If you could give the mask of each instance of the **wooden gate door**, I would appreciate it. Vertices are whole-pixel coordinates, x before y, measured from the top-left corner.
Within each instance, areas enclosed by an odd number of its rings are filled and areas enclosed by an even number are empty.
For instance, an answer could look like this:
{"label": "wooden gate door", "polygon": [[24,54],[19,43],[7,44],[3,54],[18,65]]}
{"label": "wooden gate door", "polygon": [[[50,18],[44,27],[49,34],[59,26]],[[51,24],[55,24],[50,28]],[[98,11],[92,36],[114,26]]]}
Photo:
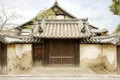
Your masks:
{"label": "wooden gate door", "polygon": [[51,64],[74,64],[74,54],[73,41],[71,40],[51,40],[50,43],[50,47],[49,62]]}
{"label": "wooden gate door", "polygon": [[44,44],[33,44],[33,61],[39,61],[44,60],[43,45]]}

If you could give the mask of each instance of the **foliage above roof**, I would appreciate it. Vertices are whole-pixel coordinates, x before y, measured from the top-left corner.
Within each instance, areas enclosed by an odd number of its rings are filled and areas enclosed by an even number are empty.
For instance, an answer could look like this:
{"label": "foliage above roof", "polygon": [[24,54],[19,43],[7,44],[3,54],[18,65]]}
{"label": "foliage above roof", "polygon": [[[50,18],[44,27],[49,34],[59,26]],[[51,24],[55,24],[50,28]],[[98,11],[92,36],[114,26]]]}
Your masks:
{"label": "foliage above roof", "polygon": [[110,6],[110,10],[113,14],[118,15],[120,16],[120,0],[112,0],[112,4]]}
{"label": "foliage above roof", "polygon": [[116,34],[120,34],[120,24],[119,24],[116,29],[115,32]]}
{"label": "foliage above roof", "polygon": [[35,17],[36,18],[40,18],[45,19],[43,18],[47,19],[50,15],[54,18],[55,16],[55,12],[51,9],[47,9],[45,10],[44,10]]}

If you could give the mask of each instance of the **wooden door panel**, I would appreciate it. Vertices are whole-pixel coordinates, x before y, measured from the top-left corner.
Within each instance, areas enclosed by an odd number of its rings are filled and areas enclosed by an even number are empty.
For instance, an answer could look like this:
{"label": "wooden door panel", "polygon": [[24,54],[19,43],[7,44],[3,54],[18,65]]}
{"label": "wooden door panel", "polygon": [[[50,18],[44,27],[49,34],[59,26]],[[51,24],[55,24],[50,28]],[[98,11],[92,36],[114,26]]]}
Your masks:
{"label": "wooden door panel", "polygon": [[62,58],[62,64],[73,64],[74,62],[74,58]]}
{"label": "wooden door panel", "polygon": [[33,49],[35,50],[35,57],[34,55],[35,59],[36,60],[43,60],[43,48],[37,48]]}
{"label": "wooden door panel", "polygon": [[51,40],[50,43],[50,47],[49,62],[51,64],[74,64],[74,54],[73,41],[71,40]]}
{"label": "wooden door panel", "polygon": [[44,54],[43,49],[43,45],[39,44],[33,44],[33,60],[36,61],[44,60]]}
{"label": "wooden door panel", "polygon": [[51,64],[61,64],[61,58],[51,58],[50,61]]}

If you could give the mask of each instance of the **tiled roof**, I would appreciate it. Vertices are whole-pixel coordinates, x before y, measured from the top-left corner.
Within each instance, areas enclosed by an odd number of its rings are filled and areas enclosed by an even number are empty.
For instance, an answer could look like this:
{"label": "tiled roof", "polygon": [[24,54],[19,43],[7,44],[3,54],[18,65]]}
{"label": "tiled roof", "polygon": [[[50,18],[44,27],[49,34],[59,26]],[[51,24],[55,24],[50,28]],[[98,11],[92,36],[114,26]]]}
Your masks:
{"label": "tiled roof", "polygon": [[[92,34],[88,28],[88,25],[85,25],[85,32],[81,32],[81,31],[83,28],[84,27],[83,22],[82,20],[44,20],[44,22],[40,20],[39,23],[42,25],[38,25],[38,24],[33,27],[35,27],[33,32],[33,36],[35,37],[44,38],[79,38],[86,37],[90,37]],[[41,26],[43,30],[43,32],[39,33],[38,29],[39,31],[39,26]]]}
{"label": "tiled roof", "polygon": [[24,37],[19,36],[15,37],[11,36],[6,36],[8,35],[4,36],[0,36],[0,42],[7,44],[12,43],[38,43],[42,42],[42,40],[37,38],[29,37],[22,36]]}
{"label": "tiled roof", "polygon": [[5,39],[3,39],[5,38],[0,36],[0,42],[5,43],[6,43]]}
{"label": "tiled roof", "polygon": [[112,35],[110,36],[101,36],[97,37],[96,35],[96,37],[84,38],[80,39],[80,43],[104,43],[115,44],[119,44],[120,42],[120,35]]}
{"label": "tiled roof", "polygon": [[[94,37],[96,36],[92,37],[93,36],[85,38],[81,38],[79,39],[80,43],[94,43],[92,44],[96,43],[100,43],[104,44],[102,43],[108,44],[106,43],[111,44],[120,44],[120,35],[113,35],[109,36],[102,36],[96,37],[98,36]],[[28,36],[30,37],[20,36],[15,36],[17,37],[5,35],[3,36],[2,34],[0,37],[0,42],[9,44],[10,43],[39,43],[43,42],[44,39],[39,38],[35,38],[31,36],[32,37]]]}

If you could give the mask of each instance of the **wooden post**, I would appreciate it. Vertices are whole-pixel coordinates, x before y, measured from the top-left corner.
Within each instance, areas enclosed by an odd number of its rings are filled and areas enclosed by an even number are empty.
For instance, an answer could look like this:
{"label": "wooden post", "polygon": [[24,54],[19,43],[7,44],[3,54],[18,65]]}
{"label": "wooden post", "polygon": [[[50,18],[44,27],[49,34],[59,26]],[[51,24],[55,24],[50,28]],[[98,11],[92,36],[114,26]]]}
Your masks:
{"label": "wooden post", "polygon": [[6,67],[7,69],[7,45],[2,43],[0,43],[0,74],[5,74],[7,70]]}
{"label": "wooden post", "polygon": [[2,58],[1,51],[1,42],[0,44],[0,75],[2,72],[2,66],[1,63],[2,65],[1,61],[2,59],[1,56]]}
{"label": "wooden post", "polygon": [[117,45],[117,74],[120,74],[120,45]]}

